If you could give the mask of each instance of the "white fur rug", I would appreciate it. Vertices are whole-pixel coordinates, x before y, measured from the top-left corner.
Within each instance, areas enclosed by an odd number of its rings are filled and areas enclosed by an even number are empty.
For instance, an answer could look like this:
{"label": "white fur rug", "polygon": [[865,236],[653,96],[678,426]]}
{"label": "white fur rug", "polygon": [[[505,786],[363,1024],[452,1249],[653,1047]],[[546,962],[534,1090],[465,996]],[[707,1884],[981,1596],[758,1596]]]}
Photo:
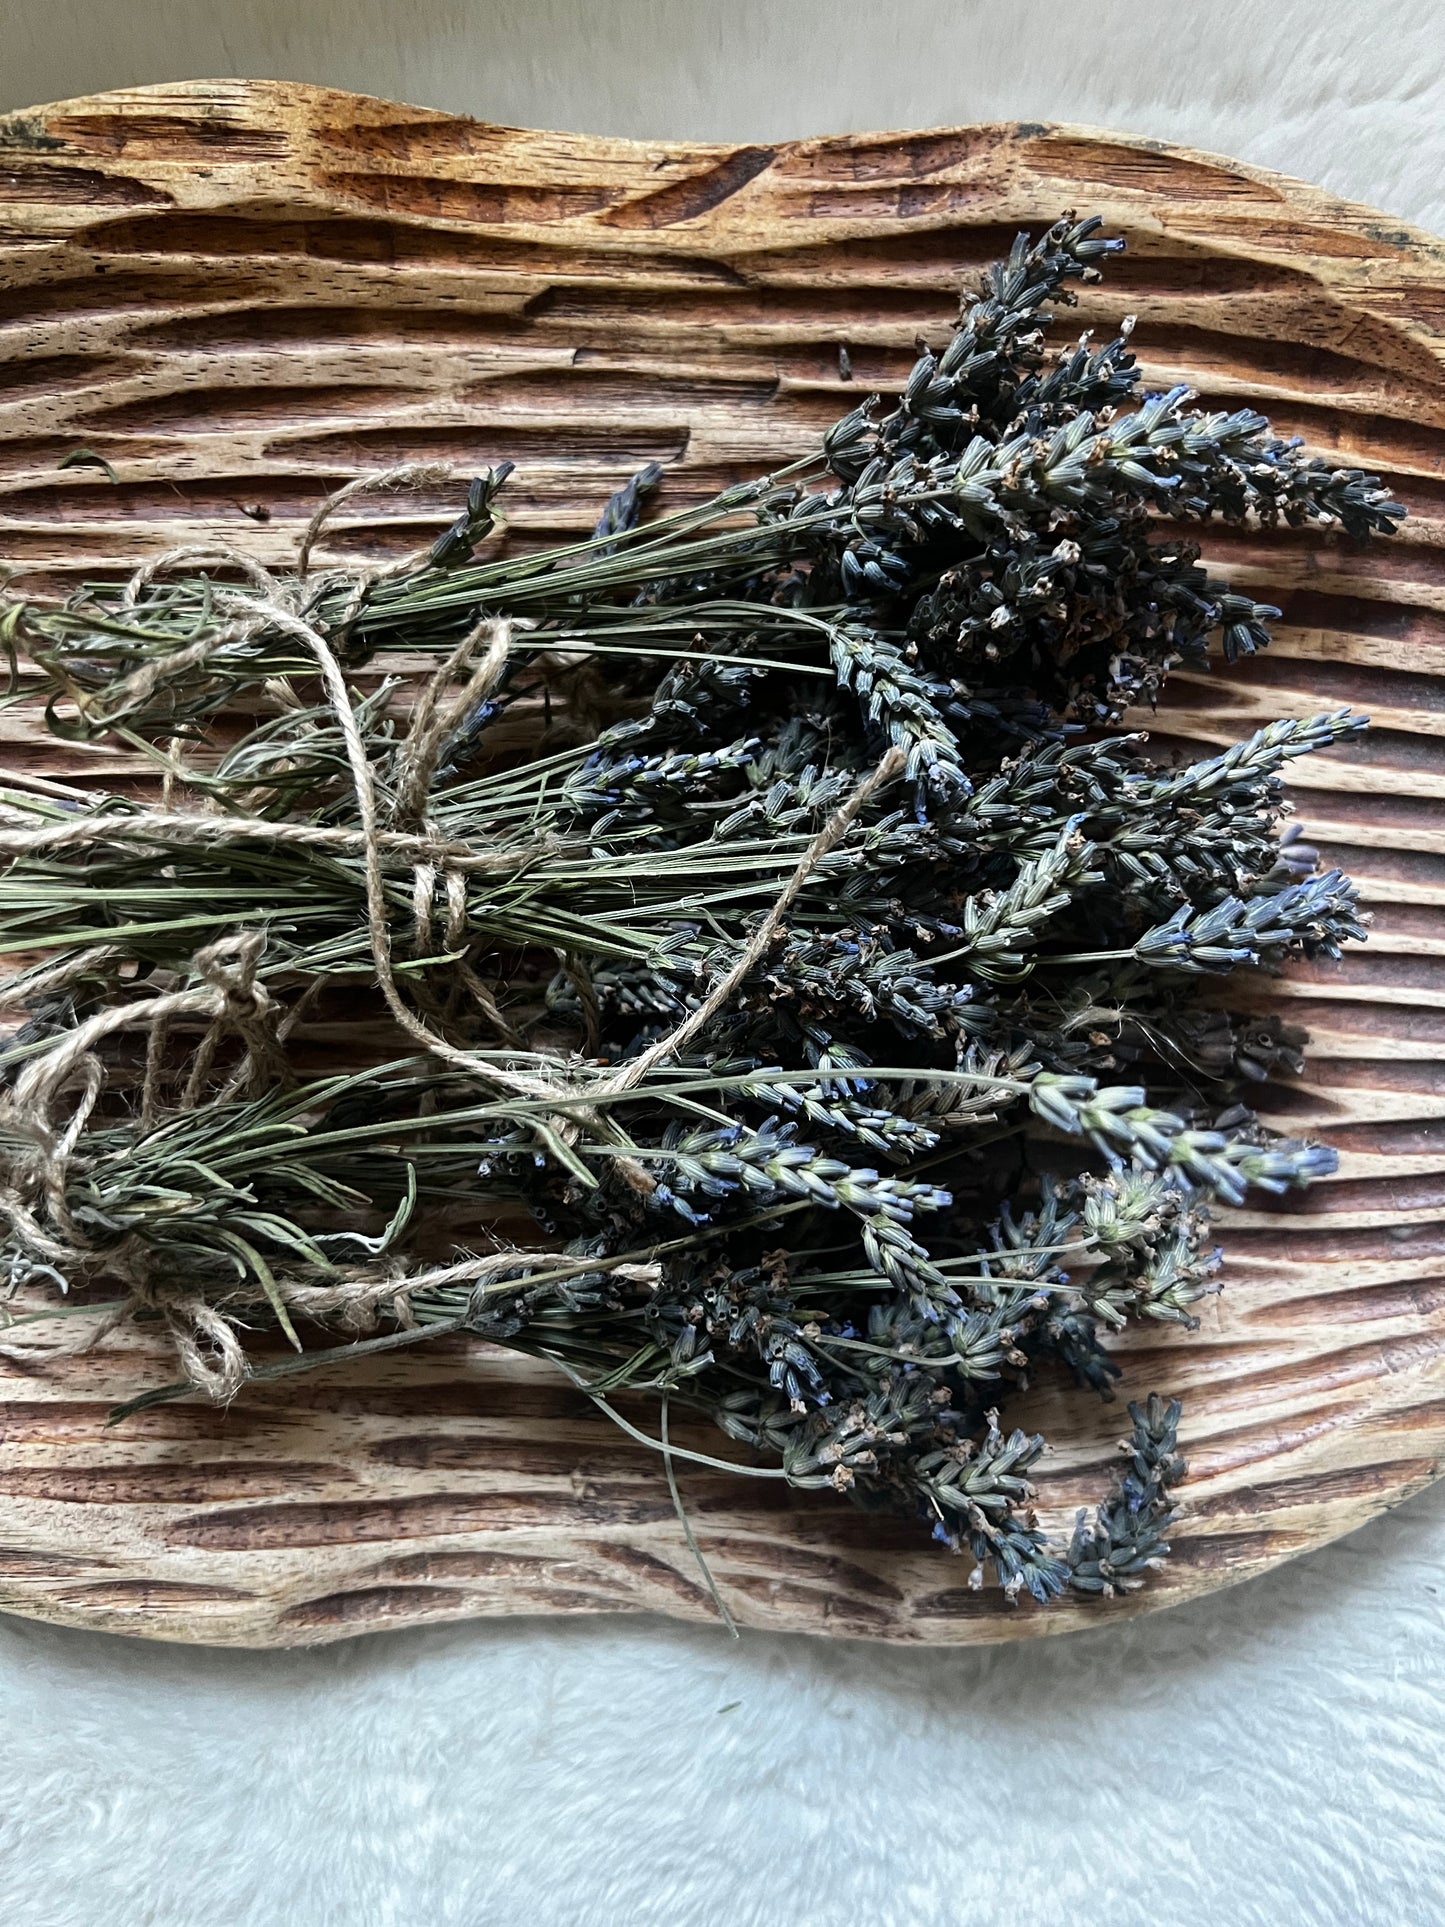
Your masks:
{"label": "white fur rug", "polygon": [[[0,1620],[0,1918],[10,1927],[865,1927],[1429,1927],[1445,1918],[1445,1756],[1440,1703],[1445,1671],[1445,1485],[1349,1541],[1251,1586],[1126,1628],[1037,1646],[942,1656],[683,1630],[657,1622],[479,1625],[276,1657],[140,1646]],[[941,0],[488,0],[7,0],[0,106],[11,107],[138,81],[234,73],[308,79],[527,124],[725,139],[1016,117],[1070,119],[1237,153],[1445,231],[1445,9],[1435,0],[1075,0],[1074,5]]]}
{"label": "white fur rug", "polygon": [[366,1640],[310,1653],[264,1656],[153,1647],[0,1620],[0,1917],[11,1927],[1093,1927],[1434,1927],[1445,1915],[1440,1704],[1445,1633],[1445,1485],[1351,1539],[1250,1586],[1113,1631],[971,1653],[936,1654],[682,1629],[659,1622],[483,1625]]}

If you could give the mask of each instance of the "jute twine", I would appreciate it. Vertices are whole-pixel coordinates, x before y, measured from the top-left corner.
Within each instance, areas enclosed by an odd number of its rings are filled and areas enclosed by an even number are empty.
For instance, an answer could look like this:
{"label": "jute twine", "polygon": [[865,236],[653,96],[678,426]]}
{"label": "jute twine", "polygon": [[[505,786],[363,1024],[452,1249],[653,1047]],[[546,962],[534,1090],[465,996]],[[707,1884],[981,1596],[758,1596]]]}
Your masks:
{"label": "jute twine", "polygon": [[[266,631],[291,637],[311,655],[344,745],[358,820],[354,830],[163,808],[91,813],[70,822],[31,827],[15,809],[0,809],[0,855],[53,854],[99,841],[166,848],[252,842],[325,848],[361,859],[369,946],[378,987],[398,1028],[429,1056],[500,1091],[556,1106],[547,1130],[570,1144],[608,1103],[628,1095],[704,1031],[766,954],[802,887],[875,794],[904,771],[906,754],[893,747],[821,828],[728,970],[677,1027],[604,1081],[576,1075],[585,1065],[560,1058],[525,1069],[452,1042],[406,1003],[397,980],[385,882],[387,863],[410,863],[415,954],[431,955],[440,903],[443,941],[468,992],[508,1043],[520,1043],[465,954],[469,938],[468,878],[517,869],[549,846],[489,851],[441,835],[426,814],[442,748],[460,722],[500,684],[513,646],[513,625],[505,615],[483,615],[428,681],[412,713],[386,817],[336,647],[375,582],[415,566],[414,557],[385,569],[327,574],[320,587],[347,595],[340,616],[323,628],[309,559],[325,524],[343,504],[368,491],[451,480],[451,471],[410,464],[350,483],[325,501],[303,533],[296,576],[283,580],[240,552],[217,546],[171,549],[134,572],[122,600],[131,609],[156,580],[177,570],[224,566],[243,575],[251,593],[213,584],[210,604],[219,620],[203,634],[82,701],[88,724],[97,729],[148,701],[164,681]],[[128,1287],[132,1309],[148,1308],[164,1318],[188,1382],[218,1401],[231,1398],[249,1375],[244,1350],[221,1297],[155,1279],[138,1238],[98,1250],[75,1222],[67,1202],[70,1163],[105,1082],[99,1046],[128,1030],[148,1033],[140,1119],[144,1130],[160,1119],[166,1035],[178,1021],[205,1024],[179,1104],[183,1110],[199,1103],[221,1044],[233,1036],[243,1049],[223,1096],[284,1080],[285,1044],[303,1006],[278,1007],[258,975],[265,932],[249,931],[222,939],[196,954],[196,984],[102,1010],[26,1061],[0,1107],[0,1120],[24,1146],[0,1182],[0,1211],[18,1242],[65,1278],[114,1275]],[[504,1250],[415,1273],[393,1259],[307,1279],[276,1273],[275,1290],[287,1310],[364,1331],[383,1309],[405,1324],[413,1295],[445,1285],[480,1284],[546,1261],[550,1254]],[[114,948],[98,946],[24,979],[26,998],[58,989],[114,959]],[[628,1184],[649,1193],[656,1182],[638,1161],[617,1151],[613,1161]],[[54,1120],[59,1099],[74,1091],[74,1106],[63,1125]]]}

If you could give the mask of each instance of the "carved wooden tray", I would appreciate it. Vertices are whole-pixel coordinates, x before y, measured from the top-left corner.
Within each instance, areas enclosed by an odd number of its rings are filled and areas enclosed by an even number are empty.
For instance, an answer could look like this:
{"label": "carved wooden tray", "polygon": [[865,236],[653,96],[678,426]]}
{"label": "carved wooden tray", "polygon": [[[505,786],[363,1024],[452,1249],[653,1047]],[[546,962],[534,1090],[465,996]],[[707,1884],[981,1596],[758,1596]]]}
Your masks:
{"label": "carved wooden tray", "polygon": [[[1150,380],[1182,376],[1223,406],[1257,402],[1282,430],[1382,471],[1413,513],[1400,539],[1370,548],[1313,536],[1217,534],[1211,554],[1286,613],[1269,657],[1213,680],[1179,677],[1155,737],[1221,744],[1269,717],[1350,701],[1374,714],[1371,736],[1297,770],[1297,794],[1312,837],[1362,881],[1377,920],[1368,951],[1280,987],[1315,1038],[1310,1072],[1272,1107],[1340,1147],[1340,1176],[1284,1210],[1232,1214],[1225,1290],[1194,1339],[1147,1333],[1124,1344],[1127,1386],[1185,1397],[1189,1507],[1169,1570],[1135,1600],[1010,1609],[905,1526],[884,1537],[844,1505],[687,1469],[682,1482],[697,1535],[738,1620],[750,1625],[925,1642],[989,1641],[1107,1623],[1230,1583],[1350,1529],[1435,1476],[1445,1438],[1445,635],[1445,244],[1309,188],[1227,160],[1062,127],[1010,125],[732,149],[622,142],[498,128],[336,92],[227,80],[109,94],[0,119],[0,558],[52,582],[213,534],[282,562],[319,497],[358,471],[413,458],[521,464],[507,500],[518,539],[581,531],[608,491],[649,458],[668,464],[674,498],[765,467],[911,363],[917,334],[944,335],[961,276],[1068,207],[1104,213],[1130,251],[1083,300],[1077,325],[1107,327],[1133,311]],[[459,1342],[249,1392],[228,1412],[182,1403],[105,1430],[107,1405],[172,1368],[135,1344],[0,1366],[0,1606],[65,1623],[220,1644],[289,1644],[472,1614],[651,1610],[709,1616],[658,1467],[541,1370]],[[1050,1391],[1019,1410],[1058,1443],[1042,1486],[1045,1521],[1058,1527],[1105,1487],[1122,1408]],[[7,710],[0,731],[10,765],[103,784],[131,774],[124,756],[41,740]],[[412,546],[454,502],[390,501],[395,545]],[[119,479],[59,462],[81,445],[107,458]],[[332,538],[348,554],[370,539],[360,518]]]}

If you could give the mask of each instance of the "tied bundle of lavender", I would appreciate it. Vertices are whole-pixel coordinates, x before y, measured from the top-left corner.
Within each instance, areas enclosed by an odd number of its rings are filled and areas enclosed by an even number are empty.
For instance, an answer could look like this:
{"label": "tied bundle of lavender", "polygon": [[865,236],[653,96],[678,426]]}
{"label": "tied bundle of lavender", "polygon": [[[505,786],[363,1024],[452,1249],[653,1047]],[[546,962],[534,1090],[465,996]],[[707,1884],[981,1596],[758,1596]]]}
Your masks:
{"label": "tied bundle of lavender", "polygon": [[[0,944],[32,957],[8,987],[25,1019],[4,1059],[0,1198],[10,1282],[58,1297],[14,1323],[83,1311],[165,1324],[185,1375],[136,1404],[196,1387],[224,1400],[248,1381],[447,1332],[470,1332],[556,1365],[616,1423],[674,1458],[722,1463],[669,1440],[670,1410],[704,1412],[752,1452],[743,1470],[916,1515],[1015,1595],[1128,1590],[1163,1556],[1177,1478],[1176,1405],[1134,1404],[1126,1470],[1067,1545],[1048,1542],[1029,1507],[1042,1439],[1000,1429],[999,1408],[1036,1373],[1061,1371],[1107,1396],[1120,1372],[1103,1339],[1133,1316],[1187,1325],[1216,1268],[1208,1206],[1288,1189],[1334,1168],[1328,1149],[1268,1134],[1240,1098],[1253,1083],[1298,1069],[1302,1035],[1229,987],[1364,935],[1352,885],[1282,826],[1284,766],[1362,726],[1348,711],[1276,723],[1216,757],[1160,767],[1120,724],[1180,664],[1262,648],[1276,611],[1209,579],[1184,531],[1209,520],[1389,533],[1403,512],[1369,475],[1322,465],[1252,412],[1201,414],[1183,387],[1140,398],[1127,336],[1044,358],[1048,314],[1120,244],[1067,219],[990,271],[942,352],[924,350],[895,406],[872,400],[837,423],[811,456],[709,500],[643,519],[654,469],[614,496],[589,542],[478,560],[497,523],[506,465],[473,481],[462,516],[426,553],[359,574],[313,569],[312,550],[341,503],[428,478],[406,469],[351,486],[317,512],[289,578],[232,555],[174,555],[61,605],[12,598],[3,631],[40,675],[52,729],[143,750],[162,777],[158,800],[10,781],[0,794]],[[280,1329],[297,1356],[255,1355],[248,1332]]]}

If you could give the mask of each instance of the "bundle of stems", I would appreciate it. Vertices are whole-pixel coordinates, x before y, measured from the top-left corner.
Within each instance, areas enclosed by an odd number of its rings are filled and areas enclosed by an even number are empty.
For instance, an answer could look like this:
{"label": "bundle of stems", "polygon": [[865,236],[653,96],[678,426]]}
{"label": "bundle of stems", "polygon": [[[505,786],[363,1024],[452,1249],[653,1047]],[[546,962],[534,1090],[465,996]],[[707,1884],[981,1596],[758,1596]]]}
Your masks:
{"label": "bundle of stems", "polygon": [[[834,426],[813,456],[698,505],[642,521],[655,470],[618,491],[588,543],[478,562],[508,469],[477,478],[459,520],[423,555],[357,575],[310,567],[334,499],[312,520],[294,574],[179,554],[59,606],[12,598],[0,622],[40,677],[51,728],[126,742],[155,762],[159,801],[9,782],[0,793],[0,948],[29,954],[7,994],[27,1015],[4,1060],[0,1198],[11,1281],[168,1327],[184,1382],[228,1399],[249,1379],[462,1330],[551,1361],[637,1437],[619,1394],[655,1399],[670,1474],[669,1405],[705,1412],[755,1453],[746,1470],[918,1514],[1015,1595],[1129,1589],[1163,1556],[1177,1477],[1175,1405],[1133,1405],[1127,1469],[1068,1544],[1050,1544],[1028,1507],[1042,1439],[999,1430],[998,1404],[1037,1371],[1062,1369],[1107,1396],[1119,1371],[1102,1337],[1134,1316],[1189,1325],[1216,1266],[1207,1206],[1302,1184],[1334,1167],[1326,1148],[1271,1136],[1239,1098],[1249,1085],[1299,1068],[1300,1033],[1229,999],[1226,986],[1364,935],[1352,885],[1284,827],[1283,768],[1363,726],[1349,711],[1274,724],[1215,757],[1165,768],[1116,725],[1181,662],[1261,648],[1276,611],[1211,580],[1177,523],[1309,524],[1388,534],[1402,513],[1373,477],[1319,463],[1252,413],[1201,414],[1181,387],[1140,400],[1126,333],[1044,361],[1045,313],[1119,244],[1067,219],[990,271],[942,352],[925,351],[892,410],[873,400]],[[294,1361],[258,1361],[242,1334],[269,1323],[298,1348]],[[368,666],[378,647],[434,657],[419,681]],[[350,1063],[327,1070],[343,991]]]}

